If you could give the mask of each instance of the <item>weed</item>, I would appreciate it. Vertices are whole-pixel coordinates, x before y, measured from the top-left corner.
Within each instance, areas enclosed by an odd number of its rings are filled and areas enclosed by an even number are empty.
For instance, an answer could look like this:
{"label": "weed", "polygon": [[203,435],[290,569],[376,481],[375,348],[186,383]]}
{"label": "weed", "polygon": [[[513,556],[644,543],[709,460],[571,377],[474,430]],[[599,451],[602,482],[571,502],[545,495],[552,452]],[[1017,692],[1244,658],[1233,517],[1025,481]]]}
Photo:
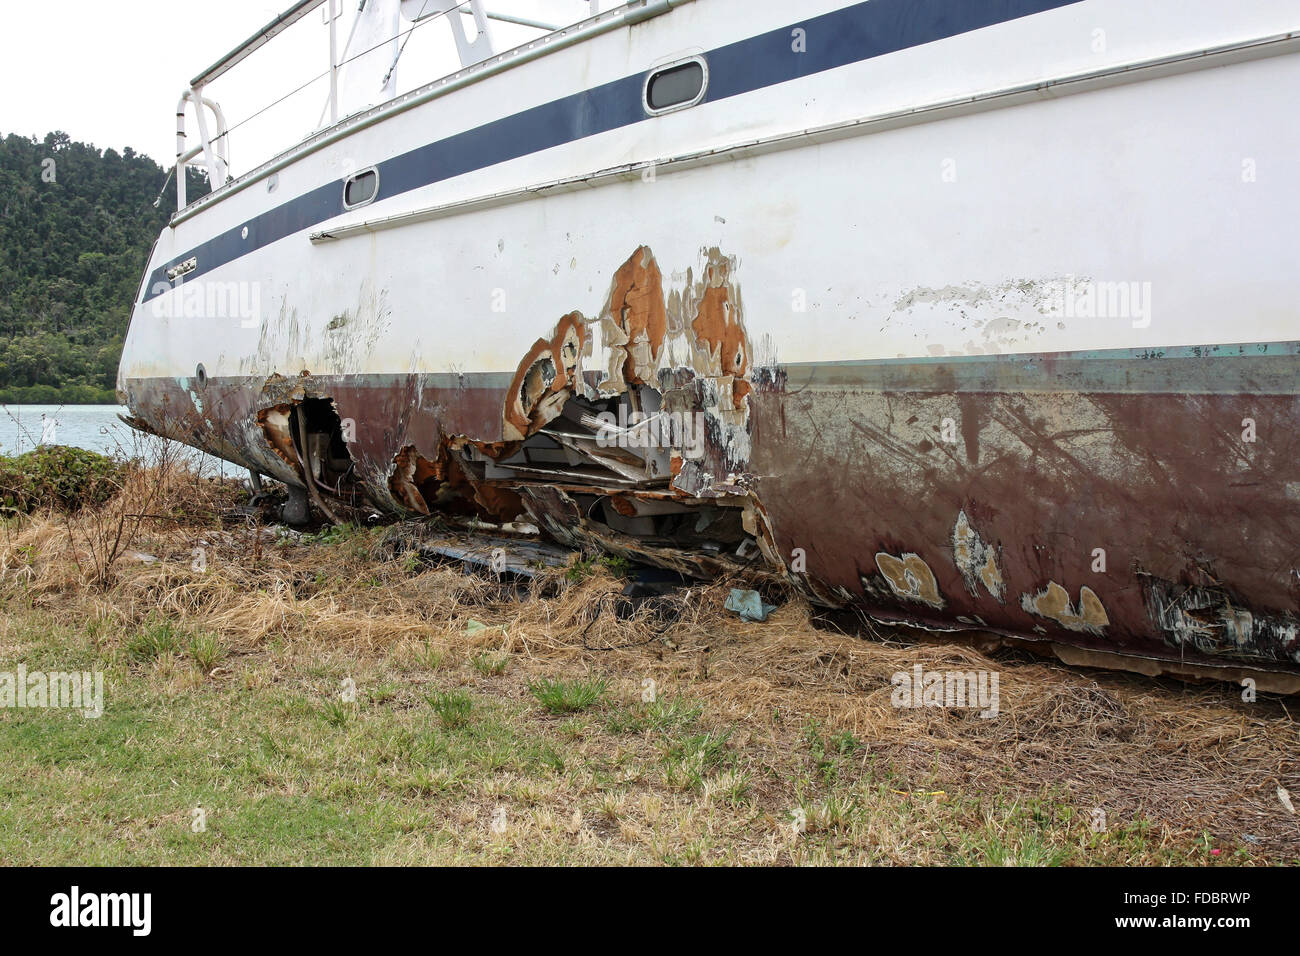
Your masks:
{"label": "weed", "polygon": [[474,707],[472,698],[467,692],[458,691],[436,692],[427,696],[426,699],[445,728],[450,729],[462,728],[468,724]]}
{"label": "weed", "polygon": [[602,678],[562,681],[546,679],[528,683],[528,689],[537,700],[549,711],[556,714],[572,713],[587,710],[599,701],[607,689],[607,681]]}

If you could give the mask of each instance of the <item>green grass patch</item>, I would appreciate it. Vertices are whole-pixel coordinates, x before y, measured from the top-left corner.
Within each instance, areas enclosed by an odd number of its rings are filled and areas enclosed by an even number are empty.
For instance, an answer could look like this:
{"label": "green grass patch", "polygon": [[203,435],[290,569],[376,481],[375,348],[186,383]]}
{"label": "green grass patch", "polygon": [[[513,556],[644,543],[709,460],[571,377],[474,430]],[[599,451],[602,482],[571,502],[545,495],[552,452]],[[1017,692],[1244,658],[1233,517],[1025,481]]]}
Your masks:
{"label": "green grass patch", "polygon": [[603,677],[572,680],[559,680],[545,679],[527,684],[528,690],[545,709],[555,714],[568,714],[587,710],[600,701],[607,689],[607,682]]}
{"label": "green grass patch", "polygon": [[146,663],[170,654],[177,654],[191,639],[179,628],[169,621],[154,618],[150,618],[127,640],[126,651],[129,658],[137,663]]}
{"label": "green grass patch", "polygon": [[492,655],[485,652],[478,654],[471,658],[471,664],[478,673],[484,676],[499,676],[504,673],[509,662],[509,654]]}
{"label": "green grass patch", "polygon": [[468,725],[474,709],[473,700],[466,691],[454,690],[456,691],[436,692],[425,698],[443,726],[448,729],[458,729]]}

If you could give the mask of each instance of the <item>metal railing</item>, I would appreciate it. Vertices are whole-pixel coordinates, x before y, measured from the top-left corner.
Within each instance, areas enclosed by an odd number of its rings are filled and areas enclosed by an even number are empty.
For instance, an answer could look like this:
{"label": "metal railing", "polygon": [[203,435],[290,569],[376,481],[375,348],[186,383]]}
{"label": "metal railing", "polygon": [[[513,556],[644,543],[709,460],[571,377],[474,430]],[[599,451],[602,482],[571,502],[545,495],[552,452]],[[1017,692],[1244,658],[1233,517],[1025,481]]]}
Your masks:
{"label": "metal railing", "polygon": [[[440,19],[450,24],[462,70],[492,57],[496,54],[486,22],[490,20],[552,33],[573,24],[551,24],[534,19],[485,9],[485,0],[403,0],[401,14],[409,23],[395,35],[362,50],[351,50],[356,28],[369,0],[361,0],[354,25],[340,56],[338,28],[342,0],[300,0],[195,77],[179,97],[176,114],[176,142],[177,210],[187,207],[186,171],[191,165],[204,167],[213,191],[223,187],[232,177],[229,140],[233,131],[328,77],[329,90],[318,126],[331,127],[340,122],[339,72],[346,66],[399,40],[400,45],[384,80],[389,80],[412,33]],[[231,126],[218,103],[204,92],[210,84],[312,12],[327,5],[329,68]],[[193,145],[187,128],[189,110],[193,110],[199,143]],[[460,15],[472,17],[474,34],[470,37]],[[599,14],[600,0],[587,0],[591,14]],[[664,0],[634,0],[634,4],[658,5]],[[621,0],[605,0],[604,7],[619,6]]]}

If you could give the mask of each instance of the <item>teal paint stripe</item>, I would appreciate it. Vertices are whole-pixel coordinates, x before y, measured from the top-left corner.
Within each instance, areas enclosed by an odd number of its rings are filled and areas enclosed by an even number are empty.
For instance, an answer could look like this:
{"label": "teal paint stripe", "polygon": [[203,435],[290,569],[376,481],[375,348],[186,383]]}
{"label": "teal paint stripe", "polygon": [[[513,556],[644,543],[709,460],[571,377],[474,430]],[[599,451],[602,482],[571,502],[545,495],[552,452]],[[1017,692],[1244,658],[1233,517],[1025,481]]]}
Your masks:
{"label": "teal paint stripe", "polygon": [[917,392],[1042,392],[1061,391],[1151,394],[1300,394],[1300,342],[1276,342],[996,355],[973,355],[786,364],[756,373],[759,379],[783,376],[787,388],[857,388],[878,391]]}

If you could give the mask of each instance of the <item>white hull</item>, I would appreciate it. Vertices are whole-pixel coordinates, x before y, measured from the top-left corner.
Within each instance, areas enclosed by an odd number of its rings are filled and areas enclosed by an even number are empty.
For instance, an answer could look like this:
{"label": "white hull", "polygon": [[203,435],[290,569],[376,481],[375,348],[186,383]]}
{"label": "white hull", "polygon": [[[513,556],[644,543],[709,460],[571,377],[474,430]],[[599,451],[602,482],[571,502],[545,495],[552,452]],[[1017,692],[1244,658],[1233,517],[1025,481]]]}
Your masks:
{"label": "white hull", "polygon": [[[872,133],[871,118],[1300,29],[1295,5],[1279,1],[1236,3],[1087,1],[583,139],[385,199],[318,225],[205,274],[206,281],[255,283],[262,308],[255,328],[243,316],[167,319],[165,298],[139,308],[123,367],[123,379],[187,375],[202,361],[211,376],[312,372],[514,371],[521,340],[547,333],[561,314],[597,314],[613,270],[630,249],[648,244],[664,267],[681,272],[712,245],[738,258],[750,336],[784,362],[1290,340],[1296,328],[1292,279],[1300,232],[1294,176],[1300,126],[1286,121],[1300,85],[1300,58],[1295,53],[1068,95],[1068,86],[1038,102],[953,117],[943,109],[901,128]],[[149,271],[286,198],[451,134],[734,39],[738,19],[755,34],[790,22],[788,3],[701,1],[639,26],[620,30],[492,77],[369,127],[282,170],[272,196],[258,183],[162,233]],[[555,194],[327,243],[309,243],[311,233],[638,164],[794,134],[785,150],[723,159],[678,172],[660,165],[651,184],[637,172],[580,192]],[[1135,329],[1133,319],[1045,323],[1041,332],[985,333],[999,318],[1038,324],[1047,293],[1034,288],[1069,278],[1151,283],[1151,324]],[[372,349],[338,355],[324,329],[341,310],[368,311],[369,290],[383,290],[388,315]],[[864,119],[862,134],[822,143],[798,132]],[[1107,53],[1091,52],[1095,24],[1106,24]],[[807,15],[844,5],[824,0],[801,7]],[[808,312],[795,314],[800,289]]]}

